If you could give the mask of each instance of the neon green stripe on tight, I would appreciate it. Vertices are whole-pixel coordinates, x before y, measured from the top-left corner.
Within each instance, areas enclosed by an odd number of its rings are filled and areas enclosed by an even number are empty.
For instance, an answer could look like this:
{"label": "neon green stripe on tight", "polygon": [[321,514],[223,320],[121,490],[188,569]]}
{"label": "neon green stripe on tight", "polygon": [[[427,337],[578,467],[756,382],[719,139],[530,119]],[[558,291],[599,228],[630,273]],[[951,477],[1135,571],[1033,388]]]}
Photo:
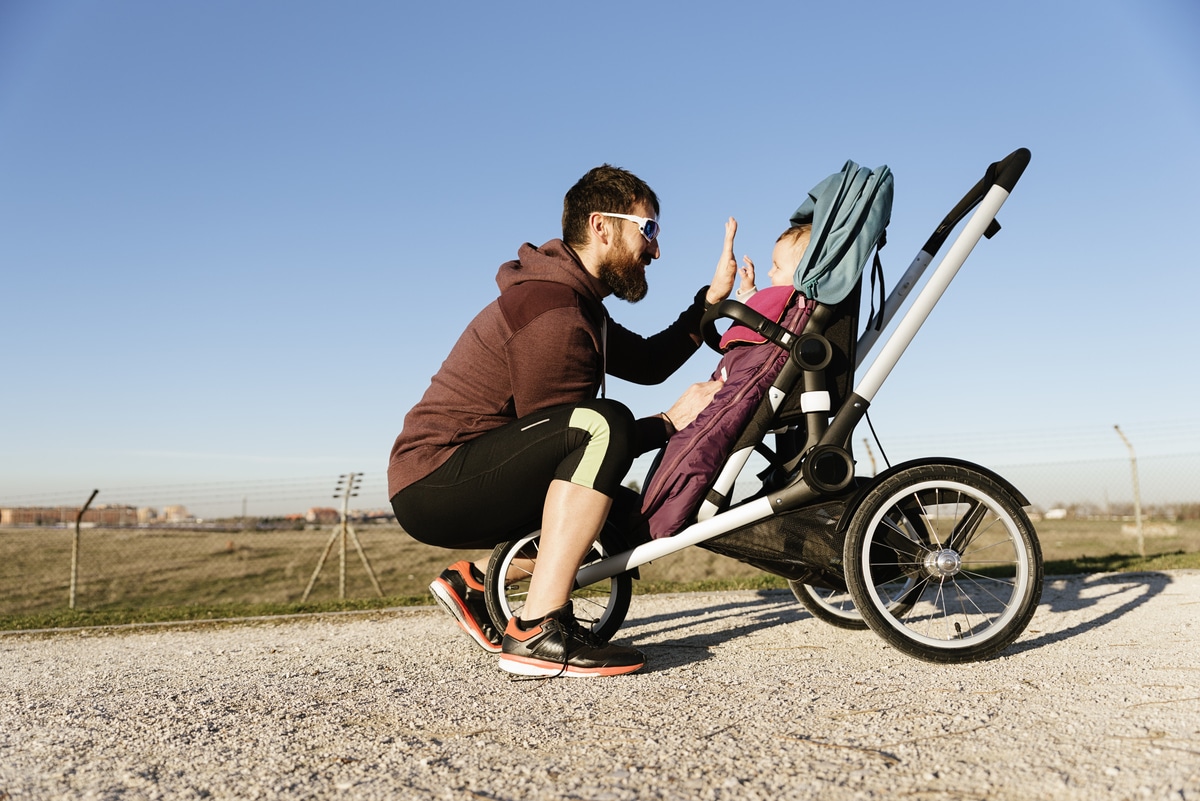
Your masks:
{"label": "neon green stripe on tight", "polygon": [[610,430],[603,416],[592,409],[579,408],[573,411],[569,423],[570,427],[586,431],[590,436],[582,458],[571,478],[571,483],[594,489],[598,473],[609,446]]}

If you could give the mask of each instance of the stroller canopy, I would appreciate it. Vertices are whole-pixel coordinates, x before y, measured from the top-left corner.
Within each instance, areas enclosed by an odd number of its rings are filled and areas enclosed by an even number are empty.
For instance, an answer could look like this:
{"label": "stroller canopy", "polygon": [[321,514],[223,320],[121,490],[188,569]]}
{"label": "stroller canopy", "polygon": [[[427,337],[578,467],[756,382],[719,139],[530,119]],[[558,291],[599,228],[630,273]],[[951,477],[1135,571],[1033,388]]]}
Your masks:
{"label": "stroller canopy", "polygon": [[872,171],[848,160],[841,171],[830,176],[810,190],[807,199],[790,217],[791,225],[812,224],[812,232],[809,245],[796,270],[794,285],[807,297],[827,305],[837,304],[852,292],[873,249],[883,244],[885,229],[890,221],[893,193],[893,176],[886,164]]}

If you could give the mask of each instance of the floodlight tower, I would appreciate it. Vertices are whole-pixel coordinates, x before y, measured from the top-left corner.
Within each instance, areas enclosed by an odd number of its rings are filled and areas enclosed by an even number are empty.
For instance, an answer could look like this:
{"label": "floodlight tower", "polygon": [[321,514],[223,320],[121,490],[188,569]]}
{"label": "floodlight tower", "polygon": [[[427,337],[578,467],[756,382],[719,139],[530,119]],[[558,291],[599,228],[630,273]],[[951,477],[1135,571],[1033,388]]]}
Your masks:
{"label": "floodlight tower", "polygon": [[340,539],[339,590],[339,599],[345,599],[346,559],[347,539],[351,540],[378,596],[382,598],[383,593],[370,563],[353,528],[348,521],[350,497],[357,497],[363,473],[340,474],[333,498],[342,500],[339,524],[335,525],[330,538],[302,597],[302,602],[306,602],[318,576],[334,544]]}

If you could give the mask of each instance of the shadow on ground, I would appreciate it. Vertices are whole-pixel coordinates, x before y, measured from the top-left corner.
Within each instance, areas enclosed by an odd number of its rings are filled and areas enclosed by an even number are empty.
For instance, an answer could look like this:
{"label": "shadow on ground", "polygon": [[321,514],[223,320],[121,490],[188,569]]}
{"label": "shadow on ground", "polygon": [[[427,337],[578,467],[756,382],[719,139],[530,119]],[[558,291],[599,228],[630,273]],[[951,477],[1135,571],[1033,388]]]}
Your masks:
{"label": "shadow on ground", "polygon": [[[654,669],[665,669],[707,659],[714,647],[738,640],[759,631],[803,621],[808,625],[828,625],[816,619],[787,590],[760,590],[753,595],[677,613],[632,617],[629,622],[639,627],[637,639],[655,652]],[[1048,577],[1044,582],[1041,603],[1027,634],[1000,655],[1013,655],[1071,639],[1108,625],[1142,606],[1165,591],[1172,581],[1169,574],[1155,572]],[[1056,619],[1066,620],[1061,627],[1053,625]]]}

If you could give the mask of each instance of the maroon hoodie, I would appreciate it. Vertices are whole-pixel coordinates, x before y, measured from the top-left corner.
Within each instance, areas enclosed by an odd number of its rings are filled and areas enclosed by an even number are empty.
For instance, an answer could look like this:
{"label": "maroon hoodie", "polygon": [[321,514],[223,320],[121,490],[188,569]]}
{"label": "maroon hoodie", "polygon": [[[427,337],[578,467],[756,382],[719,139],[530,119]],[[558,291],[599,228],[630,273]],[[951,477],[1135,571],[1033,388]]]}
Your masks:
{"label": "maroon hoodie", "polygon": [[[700,289],[691,305],[667,329],[646,339],[612,321],[602,303],[607,287],[588,273],[568,246],[557,238],[538,248],[526,242],[519,250],[518,259],[501,265],[496,280],[502,294],[474,318],[452,349],[420,401],[405,417],[403,428],[392,449],[388,469],[389,497],[439,468],[461,444],[519,418],[555,406],[596,398],[605,373],[639,384],[660,384],[696,351],[706,288]],[[644,450],[661,444],[669,434],[658,417],[638,422]]]}

